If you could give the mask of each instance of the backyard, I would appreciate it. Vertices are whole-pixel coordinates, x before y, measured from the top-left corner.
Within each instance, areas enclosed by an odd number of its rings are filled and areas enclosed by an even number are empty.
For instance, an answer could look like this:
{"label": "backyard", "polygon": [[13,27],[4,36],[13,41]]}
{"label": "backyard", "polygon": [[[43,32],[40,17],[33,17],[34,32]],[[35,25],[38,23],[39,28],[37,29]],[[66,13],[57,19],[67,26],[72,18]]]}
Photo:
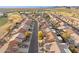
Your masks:
{"label": "backyard", "polygon": [[5,32],[7,21],[8,23],[7,17],[0,17],[0,36],[2,36]]}
{"label": "backyard", "polygon": [[5,17],[0,17],[0,26],[3,26],[6,22],[7,24],[7,18]]}

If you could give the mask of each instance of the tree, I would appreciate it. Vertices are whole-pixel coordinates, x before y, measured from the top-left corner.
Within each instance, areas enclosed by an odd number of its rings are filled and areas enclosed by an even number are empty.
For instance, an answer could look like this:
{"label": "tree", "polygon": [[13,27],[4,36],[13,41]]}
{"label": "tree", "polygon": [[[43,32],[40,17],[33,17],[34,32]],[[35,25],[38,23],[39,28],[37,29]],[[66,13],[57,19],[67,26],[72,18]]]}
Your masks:
{"label": "tree", "polygon": [[77,51],[74,45],[70,45],[69,48],[72,53],[77,53]]}
{"label": "tree", "polygon": [[60,24],[60,23],[54,20],[52,23],[52,25],[56,30],[58,26],[59,28]]}
{"label": "tree", "polygon": [[38,38],[39,46],[43,46],[44,45],[43,38],[43,33],[44,32],[40,31],[38,33]]}
{"label": "tree", "polygon": [[38,39],[41,40],[43,39],[43,33],[44,32],[40,31],[38,33]]}
{"label": "tree", "polygon": [[63,31],[62,33],[61,31],[61,36],[62,36],[64,41],[66,42],[70,37],[70,33],[67,31]]}
{"label": "tree", "polygon": [[31,35],[31,32],[25,32],[25,36],[28,37]]}
{"label": "tree", "polygon": [[21,13],[15,12],[11,13],[8,13],[8,17],[9,21],[13,23],[20,22],[22,19],[21,15],[19,14]]}
{"label": "tree", "polygon": [[50,19],[50,16],[45,13],[44,12],[43,17],[48,20]]}
{"label": "tree", "polygon": [[7,32],[10,32],[12,28],[11,27],[13,26],[9,25],[6,29]]}
{"label": "tree", "polygon": [[7,41],[3,39],[0,40],[0,45],[4,45]]}

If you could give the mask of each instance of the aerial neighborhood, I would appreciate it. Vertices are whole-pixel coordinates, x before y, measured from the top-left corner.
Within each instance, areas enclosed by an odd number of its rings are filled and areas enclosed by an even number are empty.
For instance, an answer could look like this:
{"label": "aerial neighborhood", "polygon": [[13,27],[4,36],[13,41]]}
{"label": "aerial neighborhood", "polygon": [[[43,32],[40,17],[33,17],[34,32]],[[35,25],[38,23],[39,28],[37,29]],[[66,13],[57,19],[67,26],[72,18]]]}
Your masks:
{"label": "aerial neighborhood", "polygon": [[[4,8],[0,9],[0,53],[79,53],[79,8],[72,8],[74,7],[70,8],[62,7],[60,8]],[[75,12],[76,11],[78,12]]]}

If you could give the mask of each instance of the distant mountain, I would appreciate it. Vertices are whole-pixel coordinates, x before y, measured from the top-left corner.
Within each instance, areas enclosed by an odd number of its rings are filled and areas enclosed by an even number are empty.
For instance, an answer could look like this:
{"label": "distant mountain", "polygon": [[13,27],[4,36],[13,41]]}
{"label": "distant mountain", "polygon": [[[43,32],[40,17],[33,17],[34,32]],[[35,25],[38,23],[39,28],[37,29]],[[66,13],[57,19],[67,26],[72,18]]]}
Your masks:
{"label": "distant mountain", "polygon": [[79,8],[79,6],[0,6],[0,8],[57,8],[68,7],[75,8]]}

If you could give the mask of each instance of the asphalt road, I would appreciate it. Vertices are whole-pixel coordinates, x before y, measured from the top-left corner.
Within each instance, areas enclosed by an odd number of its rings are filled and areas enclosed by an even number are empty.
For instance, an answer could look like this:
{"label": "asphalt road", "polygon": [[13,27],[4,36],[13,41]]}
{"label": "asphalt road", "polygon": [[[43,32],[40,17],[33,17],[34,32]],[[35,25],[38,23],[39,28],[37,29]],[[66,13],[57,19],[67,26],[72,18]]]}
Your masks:
{"label": "asphalt road", "polygon": [[38,26],[37,21],[34,21],[33,25],[34,25],[32,30],[32,34],[31,39],[29,50],[28,52],[31,53],[38,53]]}

